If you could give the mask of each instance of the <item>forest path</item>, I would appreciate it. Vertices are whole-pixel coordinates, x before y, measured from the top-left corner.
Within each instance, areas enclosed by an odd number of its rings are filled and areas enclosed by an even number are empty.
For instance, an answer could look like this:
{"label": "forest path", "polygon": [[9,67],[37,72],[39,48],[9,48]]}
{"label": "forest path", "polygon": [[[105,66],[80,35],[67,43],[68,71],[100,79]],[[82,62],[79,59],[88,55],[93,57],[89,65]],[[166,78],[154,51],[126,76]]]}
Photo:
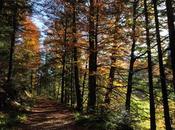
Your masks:
{"label": "forest path", "polygon": [[59,104],[55,101],[49,100],[50,99],[39,98],[41,99],[37,99],[36,103],[27,116],[28,116],[28,118],[26,122],[22,125],[22,129],[27,130],[80,130],[80,128],[76,127],[75,123],[74,122],[74,117],[72,112],[67,108],[63,105]]}

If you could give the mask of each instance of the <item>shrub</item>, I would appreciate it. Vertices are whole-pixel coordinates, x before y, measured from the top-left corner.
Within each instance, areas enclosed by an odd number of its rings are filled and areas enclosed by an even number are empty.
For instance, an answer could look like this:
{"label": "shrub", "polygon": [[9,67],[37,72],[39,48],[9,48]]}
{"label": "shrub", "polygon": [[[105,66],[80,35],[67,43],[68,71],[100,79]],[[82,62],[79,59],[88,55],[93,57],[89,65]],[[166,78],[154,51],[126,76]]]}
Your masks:
{"label": "shrub", "polygon": [[131,124],[132,126],[132,121],[128,115],[127,112],[123,111],[114,111],[100,110],[98,111],[92,115],[93,114],[86,114],[82,115],[78,113],[75,116],[77,125],[84,126],[88,129],[98,130],[132,130]]}

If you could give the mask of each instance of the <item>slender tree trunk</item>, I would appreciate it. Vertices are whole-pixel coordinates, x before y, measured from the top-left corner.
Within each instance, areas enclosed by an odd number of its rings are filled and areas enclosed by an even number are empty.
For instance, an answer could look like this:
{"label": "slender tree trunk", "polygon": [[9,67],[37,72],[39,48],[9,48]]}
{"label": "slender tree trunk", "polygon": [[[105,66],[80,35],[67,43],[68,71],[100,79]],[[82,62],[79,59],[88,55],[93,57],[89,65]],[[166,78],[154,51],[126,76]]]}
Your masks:
{"label": "slender tree trunk", "polygon": [[[95,65],[95,71],[97,71],[97,63],[98,49],[98,33],[99,19],[99,9],[98,4],[97,2],[96,9],[95,7],[96,11],[95,12],[96,16],[95,14],[96,18],[95,31],[95,60],[96,64],[95,62],[96,67]],[[98,0],[97,1],[98,3]]]}
{"label": "slender tree trunk", "polygon": [[150,37],[149,26],[149,22],[147,6],[147,0],[144,0],[145,15],[146,29],[146,38],[147,46],[148,62],[148,71],[149,87],[149,92],[150,108],[150,124],[151,130],[156,130],[155,114],[155,108],[154,104],[155,106],[154,100],[153,85],[153,81],[152,66],[152,62],[151,49],[150,40],[149,35]]}
{"label": "slender tree trunk", "polygon": [[[66,87],[64,89],[64,104],[67,105],[67,100],[68,102],[67,96],[68,94],[67,87]],[[65,84],[66,86],[67,86],[67,84]],[[66,81],[66,83],[67,83],[67,82]]]}
{"label": "slender tree trunk", "polygon": [[[60,93],[60,87],[61,89],[60,84],[58,88],[57,89],[56,98],[58,101]],[[59,81],[58,82],[59,84]]]}
{"label": "slender tree trunk", "polygon": [[166,4],[167,14],[168,22],[169,36],[170,52],[171,58],[171,62],[173,74],[173,79],[174,93],[175,91],[175,31],[174,20],[173,9],[172,5],[173,7],[173,1],[171,0],[166,0]]}
{"label": "slender tree trunk", "polygon": [[7,88],[5,88],[7,92],[8,93],[10,98],[14,98],[15,95],[14,91],[12,89],[12,79],[13,63],[14,48],[15,46],[16,33],[17,25],[17,21],[16,16],[17,18],[17,12],[16,1],[14,0],[14,7],[13,18],[12,16],[13,20],[12,27],[13,27],[13,31],[11,35],[10,51],[10,54],[8,66],[10,68],[8,68],[7,83]]}
{"label": "slender tree trunk", "polygon": [[128,81],[126,99],[126,105],[125,103],[126,111],[128,111],[130,114],[130,103],[131,99],[132,87],[133,71],[135,59],[134,51],[135,51],[136,38],[135,34],[136,36],[135,32],[136,26],[136,13],[137,3],[139,3],[135,0],[133,4],[133,18],[132,33],[132,40],[133,44],[132,42],[131,55],[130,64],[129,68]]}
{"label": "slender tree trunk", "polygon": [[61,90],[61,103],[64,103],[64,91],[65,77],[65,57],[63,55],[62,59],[63,57],[62,66],[62,77]]}
{"label": "slender tree trunk", "polygon": [[16,7],[14,7],[15,9],[14,8],[13,21],[13,26],[12,24],[13,28],[13,31],[11,35],[10,53],[9,64],[8,74],[7,79],[8,82],[11,82],[12,78],[13,63],[13,56],[14,52],[15,40],[16,31],[17,27],[16,18]]}
{"label": "slender tree trunk", "polygon": [[31,87],[30,85],[31,88],[30,89],[32,94],[33,90],[33,71],[31,69],[30,81],[30,83]]}
{"label": "slender tree trunk", "polygon": [[64,50],[62,58],[63,62],[62,60],[62,76],[61,91],[61,103],[64,103],[64,99],[65,93],[64,95],[65,89],[65,73],[66,59],[66,52],[67,46],[66,48],[67,44],[66,46],[67,42],[67,17],[65,23],[64,38]]}
{"label": "slender tree trunk", "polygon": [[[68,87],[68,95],[67,95],[67,98],[68,98],[68,105],[70,104],[70,92],[71,92],[71,89],[70,86]],[[69,84],[70,85],[70,84]]]}
{"label": "slender tree trunk", "polygon": [[[87,72],[85,71],[83,78],[82,93],[82,100],[84,98],[85,86],[86,82]],[[86,64],[85,69],[87,70],[88,65],[87,61]]]}
{"label": "slender tree trunk", "polygon": [[68,76],[69,78],[69,73],[68,66],[66,66],[65,78],[65,82],[64,93],[64,104],[67,105],[68,105],[68,98],[69,90],[68,92],[69,88],[68,90],[69,86],[69,80]]}
{"label": "slender tree trunk", "polygon": [[41,74],[39,77],[39,83],[37,87],[37,95],[38,97],[41,93],[41,88],[42,84],[41,81],[42,83],[41,78]]}
{"label": "slender tree trunk", "polygon": [[113,88],[113,84],[114,80],[115,72],[116,67],[114,65],[116,61],[115,53],[115,51],[113,55],[112,53],[111,60],[111,65],[109,77],[109,85],[107,89],[107,91],[105,95],[105,99],[104,103],[106,104],[110,104],[110,95],[112,92]]}
{"label": "slender tree trunk", "polygon": [[[70,90],[71,94],[70,97],[71,95],[70,99],[71,103],[71,108],[73,105],[73,85],[74,87],[73,83],[74,85],[73,78],[74,73],[73,70],[73,58],[71,54],[71,73],[70,77],[71,75],[70,79],[71,85],[71,89]],[[72,51],[72,53],[73,53],[73,52]]]}
{"label": "slender tree trunk", "polygon": [[74,78],[75,80],[74,75],[75,75],[74,72],[74,67],[73,63],[74,59],[73,60],[74,56],[73,58],[73,51],[75,50],[72,50],[72,56],[71,69],[71,73],[72,71],[71,76],[71,106],[74,106],[76,98],[75,100],[76,96],[75,95],[75,83],[73,82],[75,82]]}
{"label": "slender tree trunk", "polygon": [[73,4],[73,34],[74,36],[73,37],[74,51],[73,55],[74,53],[74,78],[75,82],[74,80],[76,90],[76,94],[77,104],[76,108],[78,111],[82,111],[83,107],[82,109],[82,97],[80,87],[79,79],[79,75],[78,60],[78,55],[77,57],[78,53],[77,55],[78,52],[76,44],[77,46],[77,39],[76,32],[77,34],[76,25],[76,0],[75,0]]}
{"label": "slender tree trunk", "polygon": [[90,0],[90,8],[89,12],[90,16],[89,21],[89,52],[90,50],[89,59],[89,82],[88,87],[89,91],[88,98],[88,110],[89,112],[93,112],[95,110],[96,100],[96,60],[97,62],[96,55],[95,41],[95,37],[94,28],[95,30],[94,23],[94,0]]}
{"label": "slender tree trunk", "polygon": [[165,71],[163,63],[162,49],[161,46],[160,34],[159,25],[158,13],[157,8],[157,0],[153,0],[154,8],[154,13],[155,19],[156,29],[157,45],[158,49],[159,65],[160,77],[162,89],[163,106],[164,108],[164,115],[166,128],[167,130],[171,130],[172,129],[171,127],[170,118],[169,111],[168,98],[167,89],[166,80]]}

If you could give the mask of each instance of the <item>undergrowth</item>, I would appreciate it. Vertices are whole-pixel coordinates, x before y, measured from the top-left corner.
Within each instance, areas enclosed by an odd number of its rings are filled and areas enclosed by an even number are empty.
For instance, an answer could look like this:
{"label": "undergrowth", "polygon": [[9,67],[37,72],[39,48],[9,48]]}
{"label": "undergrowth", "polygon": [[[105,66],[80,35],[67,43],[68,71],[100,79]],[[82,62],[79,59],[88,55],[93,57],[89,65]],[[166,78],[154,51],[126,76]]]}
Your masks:
{"label": "undergrowth", "polygon": [[101,111],[101,110],[97,112],[92,114],[83,114],[77,113],[75,114],[76,124],[80,126],[86,127],[89,130],[121,130],[133,130],[132,126],[131,128],[132,122],[130,118],[126,112],[107,111]]}

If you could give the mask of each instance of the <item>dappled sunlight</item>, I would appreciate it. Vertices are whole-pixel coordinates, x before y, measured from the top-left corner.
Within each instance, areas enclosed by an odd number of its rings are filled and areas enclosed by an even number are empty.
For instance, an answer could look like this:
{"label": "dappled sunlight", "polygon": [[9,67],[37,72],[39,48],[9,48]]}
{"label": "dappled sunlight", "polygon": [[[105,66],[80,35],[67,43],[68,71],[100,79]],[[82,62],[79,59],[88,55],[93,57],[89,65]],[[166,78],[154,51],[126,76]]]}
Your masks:
{"label": "dappled sunlight", "polygon": [[0,0],[0,130],[150,130],[175,130],[175,26],[174,15],[175,4],[174,0]]}
{"label": "dappled sunlight", "polygon": [[39,99],[38,101],[37,99],[37,104],[27,113],[29,113],[28,118],[26,122],[23,123],[21,127],[26,128],[33,128],[48,129],[55,129],[59,127],[61,128],[62,127],[71,125],[71,127],[74,123],[74,117],[72,112],[67,108],[63,105],[59,104],[55,101],[50,100],[46,99]]}

